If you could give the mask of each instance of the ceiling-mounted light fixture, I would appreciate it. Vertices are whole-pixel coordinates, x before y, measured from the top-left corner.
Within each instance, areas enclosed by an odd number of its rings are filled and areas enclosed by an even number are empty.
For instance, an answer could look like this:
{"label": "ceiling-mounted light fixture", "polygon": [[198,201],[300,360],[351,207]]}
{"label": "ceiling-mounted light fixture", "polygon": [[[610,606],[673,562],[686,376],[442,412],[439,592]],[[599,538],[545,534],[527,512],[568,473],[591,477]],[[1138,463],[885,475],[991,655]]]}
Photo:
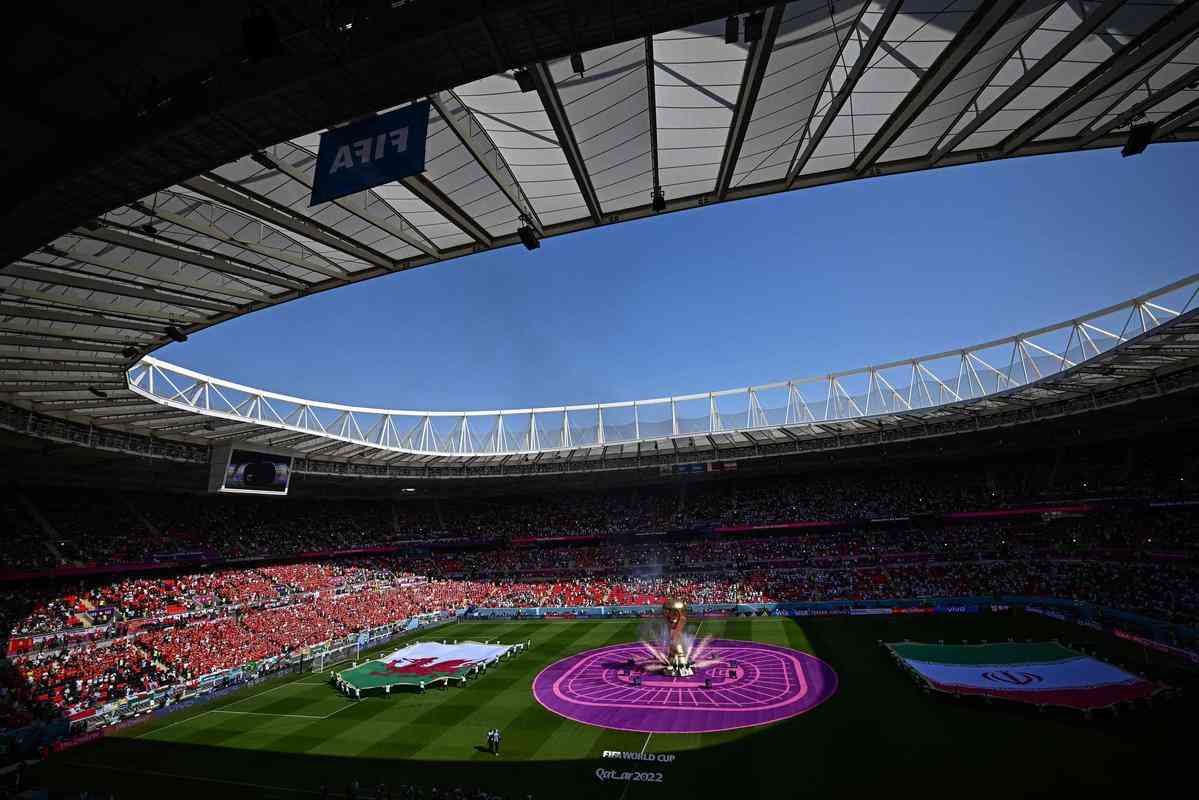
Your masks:
{"label": "ceiling-mounted light fixture", "polygon": [[725,22],[725,27],[724,42],[727,44],[736,44],[740,37],[740,18],[734,15],[728,17]]}
{"label": "ceiling-mounted light fixture", "polygon": [[534,250],[540,248],[540,243],[535,231],[531,226],[526,224],[517,229],[517,234],[521,242],[527,250]]}
{"label": "ceiling-mounted light fixture", "polygon": [[1143,152],[1151,143],[1156,132],[1156,126],[1152,123],[1131,126],[1127,141],[1121,152],[1122,157],[1134,156]]}
{"label": "ceiling-mounted light fixture", "polygon": [[751,43],[761,40],[764,25],[765,11],[758,11],[751,14],[746,17],[745,32],[745,43]]}

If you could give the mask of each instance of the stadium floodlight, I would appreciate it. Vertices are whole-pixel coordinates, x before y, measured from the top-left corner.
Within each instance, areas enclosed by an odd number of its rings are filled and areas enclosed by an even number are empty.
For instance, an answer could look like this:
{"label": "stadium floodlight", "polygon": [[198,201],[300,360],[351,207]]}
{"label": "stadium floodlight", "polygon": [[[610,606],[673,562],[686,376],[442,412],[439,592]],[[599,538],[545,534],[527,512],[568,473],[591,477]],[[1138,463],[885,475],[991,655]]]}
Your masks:
{"label": "stadium floodlight", "polygon": [[530,225],[526,224],[517,229],[517,234],[520,240],[527,250],[534,250],[539,248],[540,244],[535,231]]}
{"label": "stadium floodlight", "polygon": [[108,397],[108,393],[93,386],[88,388],[89,393],[98,398],[105,399]]}
{"label": "stadium floodlight", "polygon": [[751,43],[760,40],[763,32],[765,13],[762,11],[758,11],[751,14],[746,17],[745,32],[745,43]]}
{"label": "stadium floodlight", "polygon": [[570,59],[571,68],[577,75],[583,75],[584,71],[584,65],[582,57],[580,53],[576,52],[571,54]]}
{"label": "stadium floodlight", "polygon": [[526,93],[535,91],[536,87],[532,76],[529,70],[525,69],[518,69],[513,72],[513,76],[521,92]]}
{"label": "stadium floodlight", "polygon": [[739,17],[732,15],[727,18],[725,22],[725,27],[724,42],[727,44],[736,44],[740,37],[740,22]]}
{"label": "stadium floodlight", "polygon": [[180,343],[186,342],[189,337],[181,331],[175,326],[168,326],[166,329],[166,333],[171,340]]}
{"label": "stadium floodlight", "polygon": [[1122,157],[1134,156],[1143,152],[1151,143],[1156,132],[1156,127],[1152,122],[1131,126],[1127,141],[1121,152]]}
{"label": "stadium floodlight", "polygon": [[654,188],[652,199],[652,207],[655,212],[660,212],[664,211],[666,207],[666,203],[663,191],[660,186]]}

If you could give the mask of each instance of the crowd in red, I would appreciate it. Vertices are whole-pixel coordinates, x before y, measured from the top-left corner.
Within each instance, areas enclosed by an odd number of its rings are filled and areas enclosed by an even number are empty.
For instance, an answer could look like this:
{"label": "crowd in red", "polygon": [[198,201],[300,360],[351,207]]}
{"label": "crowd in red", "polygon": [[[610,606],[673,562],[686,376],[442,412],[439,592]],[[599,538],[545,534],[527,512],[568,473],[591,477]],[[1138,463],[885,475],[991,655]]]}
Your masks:
{"label": "crowd in red", "polygon": [[12,624],[11,651],[23,682],[0,697],[0,716],[21,720],[19,699],[48,702],[69,713],[156,686],[299,651],[317,644],[426,613],[484,608],[657,604],[670,595],[695,604],[878,599],[970,595],[1048,595],[1073,598],[1194,625],[1199,618],[1199,581],[1195,581],[1196,546],[1189,517],[1158,514],[1116,518],[1096,516],[1052,523],[1033,522],[947,527],[854,528],[767,537],[709,536],[691,539],[554,544],[336,559],[94,582],[39,600]]}
{"label": "crowd in red", "polygon": [[[0,723],[15,724],[50,707],[69,712],[94,706],[116,697],[289,653],[422,614],[488,608],[656,604],[669,595],[694,603],[782,602],[1010,594],[1066,596],[1193,626],[1199,619],[1199,546],[1192,517],[1181,512],[1097,513],[1048,522],[1036,514],[1005,523],[953,524],[938,520],[939,513],[1025,504],[1019,475],[1000,482],[981,469],[967,474],[781,478],[673,484],[608,491],[464,500],[262,502],[242,497],[179,496],[93,491],[9,491],[0,497],[0,509],[15,522],[0,554],[0,570],[147,560],[158,556],[173,564],[247,556],[276,556],[274,563],[189,569],[174,566],[107,577],[16,584],[0,593],[0,631],[8,635],[9,670],[0,670]],[[332,558],[295,558],[297,553],[351,549],[387,545],[387,552]],[[737,533],[719,528],[798,522],[828,522],[820,527]],[[1055,464],[1055,475],[1087,466]],[[923,514],[899,523],[881,519]]]}

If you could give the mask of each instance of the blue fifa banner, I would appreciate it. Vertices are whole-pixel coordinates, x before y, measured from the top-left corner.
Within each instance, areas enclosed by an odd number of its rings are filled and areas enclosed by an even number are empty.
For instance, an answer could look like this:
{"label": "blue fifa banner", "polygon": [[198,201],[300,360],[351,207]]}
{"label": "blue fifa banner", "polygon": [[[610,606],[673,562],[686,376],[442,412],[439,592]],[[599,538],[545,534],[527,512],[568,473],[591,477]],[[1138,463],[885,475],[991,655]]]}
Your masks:
{"label": "blue fifa banner", "polygon": [[325,132],[321,137],[315,170],[310,207],[420,173],[424,171],[427,132],[430,104],[426,100]]}

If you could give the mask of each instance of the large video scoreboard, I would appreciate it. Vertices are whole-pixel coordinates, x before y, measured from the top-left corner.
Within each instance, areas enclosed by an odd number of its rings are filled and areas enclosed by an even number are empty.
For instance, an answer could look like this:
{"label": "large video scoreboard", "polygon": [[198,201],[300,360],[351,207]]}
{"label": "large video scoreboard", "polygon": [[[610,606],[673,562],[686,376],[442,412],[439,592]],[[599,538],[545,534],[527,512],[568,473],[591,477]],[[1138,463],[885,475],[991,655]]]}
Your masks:
{"label": "large video scoreboard", "polygon": [[292,467],[292,456],[279,451],[266,450],[260,447],[235,443],[213,448],[209,482],[209,492],[277,496],[284,496],[288,493]]}

